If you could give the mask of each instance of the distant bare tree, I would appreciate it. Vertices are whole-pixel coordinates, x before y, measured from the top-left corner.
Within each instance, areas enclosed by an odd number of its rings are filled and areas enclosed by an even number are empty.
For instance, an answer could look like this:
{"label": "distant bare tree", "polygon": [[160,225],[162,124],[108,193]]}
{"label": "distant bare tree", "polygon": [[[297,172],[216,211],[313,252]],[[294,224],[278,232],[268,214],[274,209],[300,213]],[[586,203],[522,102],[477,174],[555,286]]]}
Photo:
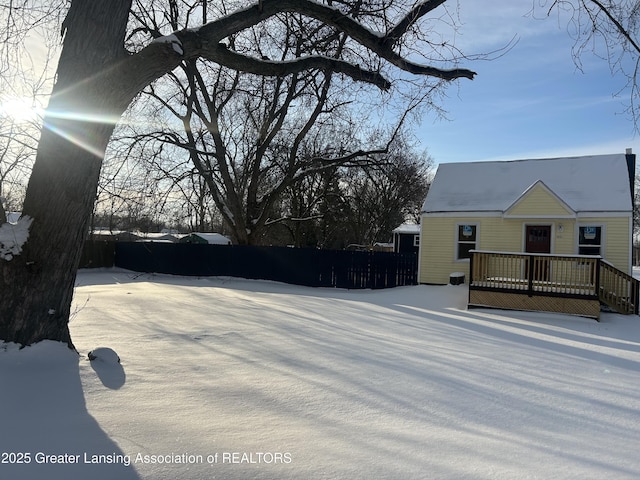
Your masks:
{"label": "distant bare tree", "polygon": [[393,229],[405,221],[416,220],[428,190],[433,160],[425,153],[416,152],[402,137],[392,145],[389,153],[380,156],[381,161],[364,168],[352,169],[345,174],[344,183],[344,197],[348,204],[344,218],[347,220],[353,243],[368,245],[372,245],[376,242],[391,242]]}
{"label": "distant bare tree", "polygon": [[310,246],[324,248],[344,248],[350,244],[367,245],[390,241],[393,229],[402,223],[417,218],[428,189],[433,161],[427,154],[417,152],[404,135],[399,135],[391,145],[388,153],[375,155],[375,159],[365,164],[348,168],[340,167],[320,172],[288,190],[281,208],[291,238],[289,242],[299,246]]}
{"label": "distant bare tree", "polygon": [[[365,165],[373,161],[375,154],[385,152],[395,133],[366,140],[364,133],[371,111],[356,119],[352,89],[338,74],[315,69],[288,76],[277,75],[267,78],[194,60],[185,63],[161,85],[155,85],[145,92],[153,102],[141,102],[150,113],[146,117],[158,119],[159,105],[175,119],[159,127],[153,126],[145,132],[140,128],[136,142],[150,143],[150,150],[169,152],[174,158],[155,163],[178,185],[194,171],[203,178],[210,195],[234,241],[241,244],[254,244],[274,241],[266,232],[276,224],[292,218],[280,215],[278,206],[284,192],[322,170],[344,165]],[[338,59],[352,56],[357,52],[347,44],[348,35],[299,14],[283,14],[275,17],[266,25],[262,24],[229,39],[226,49],[243,54],[256,46],[263,61],[296,61],[313,56]],[[188,7],[182,13],[177,7],[163,17],[174,29],[186,23],[194,14]],[[355,3],[348,13],[361,21],[376,17],[378,12],[368,10],[364,3]],[[146,13],[138,17],[146,30],[156,31],[162,28],[157,18]],[[410,102],[408,109],[415,108],[415,103]],[[370,94],[365,91],[361,94],[367,98]],[[422,93],[423,104],[428,96]]]}

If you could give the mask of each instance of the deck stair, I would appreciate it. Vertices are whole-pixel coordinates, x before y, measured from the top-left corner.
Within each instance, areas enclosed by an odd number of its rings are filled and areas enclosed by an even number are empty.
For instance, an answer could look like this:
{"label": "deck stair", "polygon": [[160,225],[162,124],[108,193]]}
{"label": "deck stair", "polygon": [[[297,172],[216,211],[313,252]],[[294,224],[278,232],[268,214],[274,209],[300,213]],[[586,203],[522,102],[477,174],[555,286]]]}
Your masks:
{"label": "deck stair", "polygon": [[604,260],[600,260],[599,265],[599,283],[598,294],[600,301],[619,313],[626,314],[638,314],[639,310],[639,287],[640,281],[618,269]]}

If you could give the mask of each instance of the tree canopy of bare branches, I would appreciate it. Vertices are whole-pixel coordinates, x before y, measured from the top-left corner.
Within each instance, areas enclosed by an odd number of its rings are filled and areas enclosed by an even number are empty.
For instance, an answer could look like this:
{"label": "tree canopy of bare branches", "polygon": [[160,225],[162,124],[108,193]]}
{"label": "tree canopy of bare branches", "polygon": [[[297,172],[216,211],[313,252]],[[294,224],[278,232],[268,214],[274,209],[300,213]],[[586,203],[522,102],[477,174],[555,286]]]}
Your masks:
{"label": "tree canopy of bare branches", "polygon": [[[354,88],[353,83],[332,71],[314,69],[289,75],[264,76],[232,69],[200,60],[183,62],[176,71],[147,90],[138,105],[154,121],[146,125],[131,125],[128,140],[147,149],[141,156],[179,184],[180,180],[196,174],[201,177],[229,232],[237,243],[260,243],[266,228],[287,218],[274,210],[285,190],[300,186],[304,177],[341,166],[361,166],[378,162],[377,154],[385,152],[408,114],[405,108],[388,135],[366,136],[367,124],[377,125],[377,116],[371,98],[381,102],[380,97],[365,89]],[[285,13],[275,17],[266,25],[260,25],[229,39],[227,49],[236,52],[254,51],[269,62],[294,62],[311,56],[343,60],[364,53],[349,45],[347,35],[297,13]],[[146,31],[157,31],[162,28],[148,12],[137,16]],[[190,12],[173,9],[171,23],[172,29],[189,21]],[[352,14],[361,20],[376,16],[357,3]],[[419,98],[426,104],[429,94],[435,87],[430,86]],[[161,115],[173,116],[173,121],[162,121]],[[413,101],[406,107],[410,110],[417,105]]]}

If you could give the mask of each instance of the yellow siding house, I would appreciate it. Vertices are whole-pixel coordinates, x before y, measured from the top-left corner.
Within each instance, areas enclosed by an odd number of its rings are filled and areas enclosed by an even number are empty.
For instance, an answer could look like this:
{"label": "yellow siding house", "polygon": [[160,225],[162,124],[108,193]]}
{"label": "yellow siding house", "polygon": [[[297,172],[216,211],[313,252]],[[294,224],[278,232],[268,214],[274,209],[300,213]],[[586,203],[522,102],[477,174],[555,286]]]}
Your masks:
{"label": "yellow siding house", "polygon": [[635,173],[635,155],[629,150],[624,154],[600,155],[579,157],[491,162],[448,163],[440,165],[423,206],[419,258],[419,282],[429,284],[448,284],[451,273],[462,272],[468,279],[470,250],[541,253],[568,255],[598,255],[624,272],[631,273],[633,219],[633,181]]}

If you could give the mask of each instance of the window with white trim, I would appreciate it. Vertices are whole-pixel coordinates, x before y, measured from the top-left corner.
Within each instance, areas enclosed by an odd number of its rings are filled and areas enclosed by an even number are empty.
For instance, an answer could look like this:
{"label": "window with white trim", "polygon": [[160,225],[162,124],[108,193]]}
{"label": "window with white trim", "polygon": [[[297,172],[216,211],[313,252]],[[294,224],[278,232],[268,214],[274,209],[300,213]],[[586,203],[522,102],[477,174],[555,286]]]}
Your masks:
{"label": "window with white trim", "polygon": [[421,235],[418,234],[414,235],[413,244],[414,247],[419,247],[420,243],[420,236]]}
{"label": "window with white trim", "polygon": [[477,243],[477,237],[478,229],[476,224],[461,224],[457,226],[456,251],[456,260],[469,259],[471,256],[470,251],[476,249]]}
{"label": "window with white trim", "polygon": [[602,255],[602,226],[592,226],[586,225],[584,226],[579,226],[578,239],[578,254],[583,255]]}

